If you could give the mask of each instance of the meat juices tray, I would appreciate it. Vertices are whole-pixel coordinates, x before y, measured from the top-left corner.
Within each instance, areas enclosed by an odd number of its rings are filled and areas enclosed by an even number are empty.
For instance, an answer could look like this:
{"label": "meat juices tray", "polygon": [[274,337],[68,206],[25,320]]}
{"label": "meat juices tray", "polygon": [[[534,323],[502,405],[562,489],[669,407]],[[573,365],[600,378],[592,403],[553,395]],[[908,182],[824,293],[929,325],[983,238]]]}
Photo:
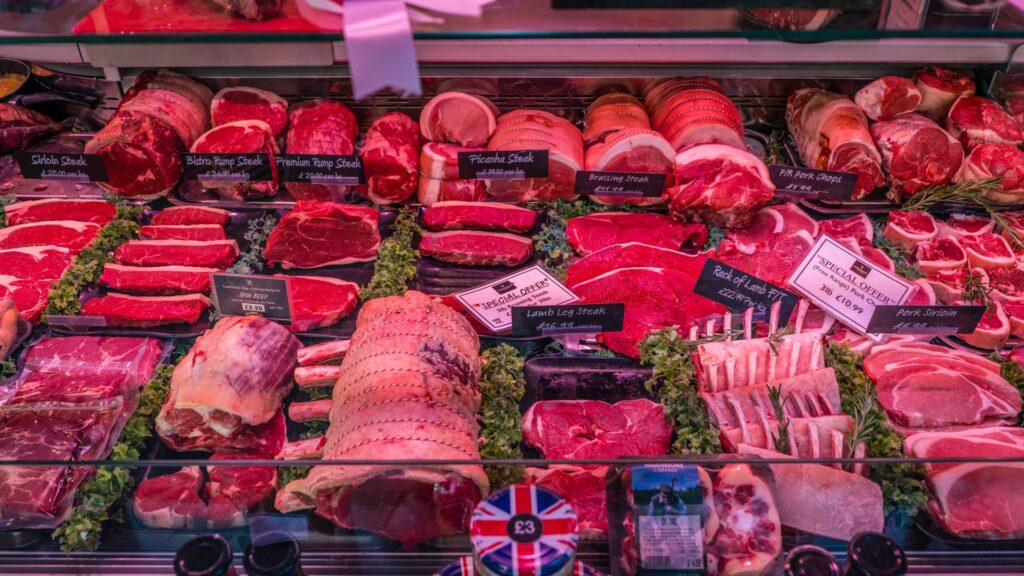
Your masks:
{"label": "meat juices tray", "polygon": [[[42,180],[26,179],[22,177],[20,169],[11,154],[0,158],[0,194],[13,195],[20,199],[62,198],[81,199],[104,199],[110,194],[93,182],[77,182],[65,180]],[[86,144],[94,134],[86,133],[62,133],[26,150],[30,151],[71,153],[83,153]],[[128,201],[132,203],[144,204],[144,201]]]}

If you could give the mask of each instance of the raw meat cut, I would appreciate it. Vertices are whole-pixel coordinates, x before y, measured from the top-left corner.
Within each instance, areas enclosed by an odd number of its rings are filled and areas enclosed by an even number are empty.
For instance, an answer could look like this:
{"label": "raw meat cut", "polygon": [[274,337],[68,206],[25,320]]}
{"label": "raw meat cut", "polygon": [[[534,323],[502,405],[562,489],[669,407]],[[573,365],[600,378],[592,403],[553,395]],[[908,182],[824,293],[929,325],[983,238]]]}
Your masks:
{"label": "raw meat cut", "polygon": [[497,128],[487,146],[488,151],[548,150],[548,177],[504,180],[485,178],[488,194],[500,200],[522,202],[531,201],[573,200],[576,196],[574,190],[576,172],[584,167],[584,153],[582,136],[577,128],[565,119],[546,112],[535,110],[516,110],[503,115],[498,119]]}
{"label": "raw meat cut", "polygon": [[950,133],[959,140],[965,150],[969,151],[981,144],[986,143],[1019,145],[1024,139],[1024,131],[1015,119],[1011,116],[994,100],[978,96],[962,96],[953,104],[946,121],[946,126]]}
{"label": "raw meat cut", "polygon": [[672,426],[662,405],[643,399],[634,399],[611,404],[599,401],[571,400],[541,401],[532,405],[522,418],[523,439],[525,443],[538,449],[545,458],[554,460],[571,459],[612,459],[624,456],[660,455],[668,453],[672,432]]}
{"label": "raw meat cut", "polygon": [[303,200],[296,203],[294,209],[283,217],[268,237],[264,257],[270,265],[279,264],[285,269],[300,268],[313,268],[376,260],[380,237],[378,229],[379,212],[373,208],[325,202]]}
{"label": "raw meat cut", "polygon": [[187,526],[189,519],[196,511],[204,509],[204,504],[198,495],[203,481],[202,470],[197,466],[187,466],[177,472],[149,478],[138,485],[133,493],[133,513],[145,525],[153,528],[182,529]]}
{"label": "raw meat cut", "polygon": [[[972,346],[986,350],[994,350],[1002,348],[1008,341],[1011,331],[1011,323],[1005,312],[1004,305],[997,301],[987,307],[981,319],[973,332],[957,334],[961,340]],[[953,305],[980,304],[976,301],[955,303]]]}
{"label": "raw meat cut", "polygon": [[598,335],[598,340],[611,350],[635,358],[639,355],[639,344],[651,331],[676,326],[685,329],[698,320],[711,315],[725,312],[725,307],[693,292],[699,273],[686,273],[671,269],[654,267],[633,267],[616,269],[573,286],[573,291],[580,299],[580,304],[624,303],[625,311],[623,330],[616,332],[605,332]]}
{"label": "raw meat cut", "polygon": [[307,366],[331,362],[341,360],[347,352],[349,348],[349,340],[336,340],[313,345],[307,346],[299,350],[297,357],[300,366]]}
{"label": "raw meat cut", "polygon": [[34,323],[39,320],[41,314],[47,303],[50,288],[53,284],[53,280],[24,279],[6,275],[0,275],[0,296],[11,297],[20,315],[30,322]]}
{"label": "raw meat cut", "polygon": [[476,504],[488,490],[488,481],[481,465],[465,464],[396,467],[386,463],[394,459],[466,460],[479,459],[477,413],[480,403],[478,381],[480,372],[479,339],[470,324],[457,312],[419,292],[409,291],[403,296],[377,298],[367,302],[360,311],[350,348],[342,364],[323,455],[324,459],[373,459],[381,464],[357,466],[315,466],[306,478],[289,483],[277,496],[276,507],[284,512],[315,507],[317,514],[345,527],[368,530],[395,539],[407,546],[442,535],[464,532]]}
{"label": "raw meat cut", "polygon": [[420,175],[417,191],[417,197],[421,204],[428,206],[445,201],[480,201],[487,197],[484,180],[459,180],[458,152],[483,152],[485,148],[470,148],[446,144],[426,143],[421,150],[419,164]]}
{"label": "raw meat cut", "polygon": [[984,143],[975,147],[968,155],[955,179],[957,183],[994,178],[1001,178],[1001,190],[991,191],[987,190],[982,193],[984,197],[997,202],[1019,202],[1024,194],[1024,152],[1015,145]]}
{"label": "raw meat cut", "polygon": [[1005,238],[990,232],[977,235],[965,236],[960,239],[960,244],[965,250],[970,267],[975,268],[981,268],[987,271],[995,269],[1014,266],[1016,261],[1013,251]]}
{"label": "raw meat cut", "polygon": [[496,128],[497,108],[487,99],[482,96],[468,94],[460,92],[445,92],[435,96],[425,105],[420,115],[420,127],[424,138],[432,142],[456,144],[469,147],[482,147],[487,145],[489,139]]}
{"label": "raw meat cut", "polygon": [[901,244],[912,252],[919,243],[933,239],[937,234],[937,227],[935,219],[928,212],[918,211],[904,211],[894,210],[889,212],[886,226],[882,235],[889,240]]}
{"label": "raw meat cut", "polygon": [[102,227],[114,219],[116,211],[115,204],[102,200],[71,199],[50,198],[17,202],[4,207],[7,226],[46,221],[71,221],[90,222]]}
{"label": "raw meat cut", "polygon": [[990,218],[983,216],[960,214],[952,214],[945,220],[941,220],[937,222],[938,229],[937,238],[953,237],[959,240],[967,236],[973,236],[987,233],[993,231],[995,222]]}
{"label": "raw meat cut", "polygon": [[155,71],[149,70],[140,74],[133,85],[125,94],[117,112],[138,112],[151,115],[171,126],[186,148],[209,126],[209,108],[212,98],[212,93],[207,87],[183,75],[166,70]]}
{"label": "raw meat cut", "polygon": [[967,265],[967,255],[959,241],[953,237],[944,237],[918,243],[914,254],[917,267],[927,275],[940,270],[957,269]]}
{"label": "raw meat cut", "polygon": [[[1001,301],[1005,303],[1010,300],[1024,298],[1024,266],[1016,262],[1016,266],[994,269],[988,272],[980,269],[975,269],[981,280],[986,288],[991,288],[993,299]],[[965,276],[966,270],[960,275]],[[961,295],[956,299],[963,299]]]}
{"label": "raw meat cut", "polygon": [[863,110],[867,117],[874,121],[887,120],[903,114],[914,112],[922,101],[922,95],[911,79],[895,76],[883,76],[861,88],[854,96],[855,103]]}
{"label": "raw meat cut", "polygon": [[227,239],[223,226],[214,224],[203,224],[201,225],[152,225],[142,226],[139,231],[139,236],[144,239],[159,240],[191,240],[200,241],[223,240]]}
{"label": "raw meat cut", "polygon": [[279,274],[274,276],[288,278],[289,301],[292,315],[292,322],[289,328],[294,332],[303,332],[335,324],[354,310],[358,302],[359,286],[355,283],[329,277],[307,276],[286,276]]}
{"label": "raw meat cut", "polygon": [[594,145],[587,149],[585,157],[586,170],[620,172],[660,174],[667,174],[666,187],[661,196],[640,198],[633,198],[611,195],[596,195],[590,197],[601,204],[617,204],[650,205],[663,202],[666,198],[665,192],[671,183],[671,176],[674,168],[675,150],[657,131],[641,129],[622,129],[606,137],[603,142]]}
{"label": "raw meat cut", "polygon": [[209,0],[233,17],[259,21],[271,19],[280,16],[285,5],[285,0]]}
{"label": "raw meat cut", "polygon": [[546,489],[565,499],[576,513],[580,539],[585,540],[603,540],[608,530],[608,522],[605,478],[608,468],[604,466],[585,466],[553,465],[547,468],[526,468],[526,482]]}
{"label": "raw meat cut", "polygon": [[704,144],[721,144],[740,150],[746,150],[743,134],[742,117],[737,107],[722,91],[717,81],[706,78],[676,78],[659,82],[649,87],[645,92],[644,101],[651,113],[652,128],[661,132],[676,152],[681,152],[693,146]]}
{"label": "raw meat cut", "polygon": [[753,220],[753,215],[772,199],[775,189],[765,164],[750,152],[720,144],[706,144],[688,148],[676,156],[674,177],[675,183],[669,190],[670,207],[673,217],[686,221],[705,222],[724,227],[746,227]]}
{"label": "raw meat cut", "polygon": [[873,227],[870,219],[866,214],[862,213],[855,216],[843,219],[832,219],[824,220],[819,222],[819,235],[827,235],[836,240],[845,240],[847,239],[856,241],[865,240],[869,243],[873,240]]}
{"label": "raw meat cut", "polygon": [[0,103],[0,154],[7,154],[24,149],[39,141],[49,137],[60,131],[62,127],[47,116],[29,109],[6,103]]}
{"label": "raw meat cut", "polygon": [[[788,423],[789,444],[784,453],[790,456],[807,459],[838,458],[848,456],[846,448],[847,440],[854,431],[854,421],[850,416],[843,414],[804,418],[789,418]],[[749,423],[744,427],[728,428],[720,430],[720,441],[724,450],[731,453],[738,451],[740,446],[745,444],[753,447],[765,449],[774,449],[775,439],[780,437],[777,420],[764,420],[756,423]]]}
{"label": "raw meat cut", "polygon": [[56,246],[66,248],[76,254],[86,247],[90,245],[99,233],[101,227],[97,224],[67,220],[36,222],[0,228],[0,249],[7,249],[37,246]]}
{"label": "raw meat cut", "polygon": [[230,466],[213,464],[219,461],[253,459],[261,459],[261,454],[234,451],[214,452],[207,467],[208,480],[204,489],[204,495],[207,501],[207,510],[202,523],[196,523],[199,528],[215,529],[225,527],[246,526],[246,513],[273,495],[277,487],[277,466]]}
{"label": "raw meat cut", "polygon": [[717,556],[718,574],[761,574],[765,568],[782,550],[781,523],[778,508],[775,503],[774,483],[769,474],[762,475],[746,464],[729,464],[719,470],[714,480],[714,506],[719,524],[719,528],[708,548],[708,553]]}
{"label": "raw meat cut", "polygon": [[195,324],[210,305],[210,300],[202,294],[193,294],[169,296],[139,296],[112,293],[87,300],[80,311],[83,316],[102,316],[106,321],[106,326],[117,327],[148,327],[175,324]]}
{"label": "raw meat cut", "polygon": [[807,232],[812,238],[817,236],[819,232],[819,223],[794,204],[784,203],[763,208],[756,213],[748,226],[740,229],[730,229],[726,231],[726,236],[730,241],[733,247],[746,254],[752,254],[761,246],[777,242],[780,236],[792,235],[802,230]]}
{"label": "raw meat cut", "polygon": [[194,225],[211,224],[226,225],[230,219],[230,213],[223,209],[201,206],[173,206],[164,209],[153,216],[150,221],[150,225]]}
{"label": "raw meat cut", "polygon": [[218,179],[199,182],[204,188],[214,191],[222,197],[233,200],[242,201],[254,198],[272,197],[276,195],[278,190],[278,180],[277,169],[274,157],[280,152],[273,132],[268,124],[260,120],[239,120],[214,127],[195,140],[190,149],[190,153],[225,154],[265,154],[269,164],[270,180],[254,181],[243,179],[236,181]]}
{"label": "raw meat cut", "polygon": [[781,337],[774,342],[769,342],[767,338],[704,343],[699,345],[693,355],[693,364],[702,391],[719,392],[743,387],[764,385],[780,379],[803,375],[824,368],[824,346],[821,335],[813,333],[800,333]]}
{"label": "raw meat cut", "polygon": [[107,374],[111,372],[122,375],[128,374],[136,386],[141,386],[150,380],[162,355],[162,342],[155,338],[92,336],[47,337],[28,348],[21,361],[26,370],[33,372],[73,375]]}
{"label": "raw meat cut", "polygon": [[131,240],[117,247],[114,253],[114,260],[120,264],[139,266],[174,266],[178,265],[195,266],[225,269],[234,263],[239,253],[237,242],[233,240],[208,241],[170,240]]}
{"label": "raw meat cut", "polygon": [[524,233],[534,229],[537,216],[535,211],[510,204],[491,202],[469,202],[449,201],[435,203],[423,211],[422,219],[425,227],[432,230],[485,229]]}
{"label": "raw meat cut", "polygon": [[769,386],[779,389],[784,415],[793,418],[807,418],[841,413],[838,383],[832,368],[821,368],[790,377],[772,379],[770,383],[736,387],[719,392],[704,392],[700,394],[711,416],[721,429],[741,427],[749,423],[758,423],[764,420],[778,420],[771,408]]}
{"label": "raw meat cut", "polygon": [[803,163],[810,168],[856,173],[858,177],[853,198],[859,199],[885,184],[880,155],[871,136],[866,116],[853,102],[843,95],[814,88],[802,88],[793,93],[787,101],[786,119],[789,129],[795,140]]}
{"label": "raw meat cut", "polygon": [[612,245],[636,242],[674,250],[678,250],[683,244],[690,242],[701,247],[707,240],[707,228],[700,224],[690,225],[679,223],[663,215],[645,212],[600,212],[591,215],[573,218],[567,222],[565,234],[570,244],[577,253],[586,255]]}
{"label": "raw meat cut", "polygon": [[421,174],[430,178],[440,180],[458,180],[459,175],[458,156],[459,152],[482,152],[486,148],[474,147],[465,147],[447,144],[428,142],[421,147],[419,169]]}
{"label": "raw meat cut", "polygon": [[811,31],[821,29],[842,13],[840,9],[813,8],[769,8],[765,9],[749,8],[751,9],[737,9],[744,17],[762,25],[776,29],[796,31]]}
{"label": "raw meat cut", "polygon": [[197,293],[209,294],[212,280],[211,274],[223,271],[216,268],[188,266],[163,266],[147,267],[129,266],[113,263],[104,264],[103,271],[98,280],[99,284],[111,289],[130,293],[146,295],[167,295]]}
{"label": "raw meat cut", "polygon": [[630,94],[618,92],[604,94],[595,99],[588,107],[585,114],[585,120],[586,126],[583,133],[584,143],[588,147],[603,143],[609,136],[623,130],[647,130],[651,128],[650,119],[646,109],[637,98]]}
{"label": "raw meat cut", "polygon": [[211,105],[211,120],[213,127],[241,120],[261,120],[267,124],[275,138],[281,136],[287,123],[288,118],[287,111],[288,105],[286,101],[278,95],[268,91],[249,87],[238,86],[225,88],[216,93],[213,97]]}
{"label": "raw meat cut", "polygon": [[531,239],[512,234],[482,231],[468,231],[456,230],[440,232],[423,232],[418,247],[421,254],[444,262],[469,266],[498,266],[515,267],[527,261],[533,254],[533,243]]}
{"label": "raw meat cut", "polygon": [[957,140],[930,119],[917,114],[906,114],[893,119],[872,124],[871,130],[882,156],[884,168],[890,179],[891,189],[886,195],[896,201],[914,194],[930,186],[945,185],[955,176],[963,161],[964,152]]}
{"label": "raw meat cut", "polygon": [[672,269],[693,276],[699,275],[707,260],[707,254],[703,253],[693,255],[636,242],[611,245],[589,254],[572,262],[566,272],[565,285],[570,289],[583,282],[619,268],[637,268],[652,267]]}
{"label": "raw meat cut", "polygon": [[[285,151],[290,154],[351,155],[355,153],[355,143],[358,132],[357,120],[352,110],[339,101],[331,99],[316,99],[294,106],[290,112]],[[311,200],[328,201],[343,196],[351,189],[350,185],[286,182],[285,186],[291,196],[297,200]]]}
{"label": "raw meat cut", "polygon": [[0,250],[0,268],[5,274],[18,278],[44,280],[54,280],[59,279],[71,264],[75,255],[66,248],[54,246],[32,246]]}
{"label": "raw meat cut", "polygon": [[1024,463],[992,461],[1000,459],[1018,459],[1024,456],[1024,430],[1018,427],[989,427],[970,429],[956,432],[926,432],[915,434],[905,439],[904,450],[908,456],[919,458],[964,458],[986,460],[977,462],[938,462],[925,464],[930,497],[929,508],[933,517],[950,533],[963,538],[1004,539],[1020,539],[1024,534]]}
{"label": "raw meat cut", "polygon": [[387,205],[404,201],[416,192],[418,184],[418,169],[421,143],[419,125],[408,116],[400,112],[389,112],[373,122],[366,133],[361,152],[367,184],[365,188],[367,198],[377,204]]}
{"label": "raw meat cut", "polygon": [[757,245],[756,250],[752,252],[746,247],[742,246],[731,240],[727,239],[720,242],[717,251],[717,257],[720,261],[781,287],[785,286],[798,265],[810,251],[815,242],[807,231],[801,230],[790,235],[774,235],[762,244]]}
{"label": "raw meat cut", "polygon": [[287,329],[276,323],[257,316],[223,318],[201,336],[174,370],[167,400],[156,420],[156,431],[166,444],[177,450],[251,450],[270,457],[276,455],[284,441],[284,418],[280,405],[291,389],[296,352],[302,344]]}
{"label": "raw meat cut", "polygon": [[933,120],[940,121],[946,117],[951,106],[961,96],[974,94],[976,89],[973,81],[967,76],[951,70],[935,66],[923,68],[914,74],[913,79],[922,96],[922,100],[918,107],[918,111]]}
{"label": "raw meat cut", "polygon": [[[969,269],[965,267],[953,269],[944,269],[931,272],[926,277],[938,298],[943,304],[950,305],[963,299],[963,291],[966,285],[966,279],[968,274],[974,275],[977,282],[987,288],[989,284],[989,277],[985,270],[979,268]],[[992,272],[1002,272],[1009,276],[1013,274],[1013,269],[1000,269]]]}

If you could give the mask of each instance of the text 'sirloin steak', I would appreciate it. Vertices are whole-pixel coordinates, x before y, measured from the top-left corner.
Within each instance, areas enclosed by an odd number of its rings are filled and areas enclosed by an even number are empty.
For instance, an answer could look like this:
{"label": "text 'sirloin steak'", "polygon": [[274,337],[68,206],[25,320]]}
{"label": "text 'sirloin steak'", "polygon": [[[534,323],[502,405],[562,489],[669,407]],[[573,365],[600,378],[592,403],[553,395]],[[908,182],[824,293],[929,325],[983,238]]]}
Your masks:
{"label": "text 'sirloin steak'", "polygon": [[87,300],[81,310],[81,315],[92,315],[104,317],[108,326],[119,327],[147,327],[174,324],[195,324],[210,305],[210,300],[202,294],[194,294],[171,296],[139,296],[112,293]]}
{"label": "text 'sirloin steak'", "polygon": [[569,400],[542,401],[533,404],[523,417],[522,425],[524,442],[540,450],[546,459],[612,459],[625,456],[660,455],[667,454],[673,429],[663,406],[645,399],[634,399],[611,404],[599,401]]}
{"label": "text 'sirloin steak'", "polygon": [[51,198],[18,202],[4,207],[7,226],[36,222],[62,220],[89,222],[102,226],[114,219],[116,211],[115,204],[102,200],[74,199],[61,199]]}
{"label": "text 'sirloin steak'", "polygon": [[230,213],[223,209],[201,206],[173,206],[164,209],[153,216],[150,221],[150,225],[190,225],[211,224],[226,225],[230,219]]}
{"label": "text 'sirloin steak'", "polygon": [[264,255],[269,264],[278,264],[285,269],[298,268],[313,268],[376,260],[380,238],[378,228],[379,212],[373,208],[318,201],[298,201],[293,210],[283,217],[268,237]]}
{"label": "text 'sirloin steak'", "polygon": [[419,125],[408,116],[400,112],[389,112],[373,122],[366,133],[360,155],[362,157],[367,185],[356,189],[365,192],[368,199],[377,204],[387,205],[403,201],[416,192],[419,180],[419,161],[421,141]]}
{"label": "text 'sirloin steak'", "polygon": [[138,266],[170,266],[181,265],[207,267],[225,269],[234,263],[238,255],[238,248],[236,240],[208,241],[166,240],[132,240],[121,245],[115,250],[114,258],[117,263]]}
{"label": "text 'sirloin steak'", "polygon": [[76,254],[91,243],[99,233],[101,226],[92,223],[64,220],[30,223],[0,228],[0,249],[5,249],[35,246],[57,246],[69,249]]}
{"label": "text 'sirloin steak'", "polygon": [[19,278],[45,280],[54,280],[59,279],[71,264],[74,257],[73,253],[68,249],[54,246],[33,246],[0,250],[0,270],[5,274]]}
{"label": "text 'sirloin steak'", "polygon": [[203,224],[201,225],[152,225],[142,226],[139,231],[140,237],[145,239],[160,240],[195,240],[199,241],[222,240],[228,239],[222,225],[210,224]]}
{"label": "text 'sirloin steak'", "polygon": [[678,250],[684,243],[689,242],[699,246],[706,242],[706,228],[701,224],[691,225],[679,223],[664,215],[642,212],[633,213],[619,212],[603,212],[570,219],[566,225],[566,237],[573,248],[578,254],[586,255],[611,245],[637,242],[669,249]]}
{"label": "text 'sirloin steak'", "polygon": [[433,204],[423,212],[423,223],[430,230],[489,229],[523,233],[529,231],[534,227],[537,215],[535,211],[509,204],[493,202],[479,202],[447,201]]}
{"label": "text 'sirloin steak'", "polygon": [[444,262],[472,266],[498,266],[515,267],[527,261],[533,255],[533,241],[529,238],[512,234],[483,231],[454,230],[441,232],[423,232],[418,248],[421,254]]}
{"label": "text 'sirloin steak'", "polygon": [[297,332],[306,331],[335,324],[354,310],[358,302],[359,287],[357,284],[330,277],[304,276],[285,276],[280,274],[275,277],[288,278],[288,287],[292,318],[290,329]]}
{"label": "text 'sirloin steak'", "polygon": [[130,293],[146,295],[166,295],[196,293],[210,293],[212,274],[223,270],[215,268],[187,266],[165,266],[149,267],[129,266],[113,263],[106,263],[98,281],[101,285],[112,289]]}
{"label": "text 'sirloin steak'", "polygon": [[272,132],[276,137],[282,134],[288,119],[287,112],[288,103],[278,95],[268,91],[249,87],[229,87],[221,90],[214,95],[211,105],[211,121],[213,125],[217,126],[240,120],[260,120],[268,124]]}

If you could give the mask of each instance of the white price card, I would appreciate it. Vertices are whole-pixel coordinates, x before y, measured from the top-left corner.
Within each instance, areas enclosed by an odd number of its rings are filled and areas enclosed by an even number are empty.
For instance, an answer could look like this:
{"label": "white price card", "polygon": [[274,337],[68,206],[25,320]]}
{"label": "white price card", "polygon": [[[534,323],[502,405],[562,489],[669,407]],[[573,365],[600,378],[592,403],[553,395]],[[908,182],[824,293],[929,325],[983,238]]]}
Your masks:
{"label": "white price card", "polygon": [[809,300],[833,315],[844,324],[876,342],[881,340],[882,335],[868,333],[867,328],[878,305],[902,305],[912,292],[914,286],[892,273],[879,267],[847,249],[829,236],[823,235],[814,246],[789,279],[790,286]]}
{"label": "white price card", "polygon": [[528,306],[550,306],[574,303],[578,300],[577,296],[539,266],[533,266],[454,295],[455,299],[475,318],[496,334],[512,329],[512,308]]}

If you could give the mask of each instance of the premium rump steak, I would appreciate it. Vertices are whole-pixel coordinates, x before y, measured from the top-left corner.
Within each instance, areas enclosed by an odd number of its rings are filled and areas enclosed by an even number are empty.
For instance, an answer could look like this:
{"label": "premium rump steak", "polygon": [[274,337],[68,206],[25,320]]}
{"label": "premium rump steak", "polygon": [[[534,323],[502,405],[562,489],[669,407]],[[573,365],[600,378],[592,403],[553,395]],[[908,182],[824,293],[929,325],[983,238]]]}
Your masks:
{"label": "premium rump steak", "polygon": [[624,456],[661,455],[668,453],[673,428],[663,406],[646,399],[634,399],[611,404],[599,401],[571,400],[541,401],[532,405],[523,417],[522,427],[524,442],[540,450],[545,458],[558,460],[567,459],[612,459]]}
{"label": "premium rump steak", "polygon": [[669,189],[670,209],[674,217],[687,221],[705,222],[726,227],[745,227],[750,223],[754,214],[772,199],[775,189],[765,164],[751,153],[721,144],[707,144],[688,148],[675,157],[674,185]]}
{"label": "premium rump steak", "polygon": [[288,278],[289,297],[292,315],[292,322],[289,328],[296,332],[306,331],[335,324],[354,310],[358,302],[359,286],[355,283],[329,277],[307,276],[285,276],[279,274],[275,276]]}
{"label": "premium rump steak", "polygon": [[202,241],[176,240],[131,240],[117,247],[114,253],[114,260],[120,264],[139,266],[174,266],[178,265],[207,267],[225,269],[234,263],[238,255],[238,246],[236,240]]}
{"label": "premium rump steak", "polygon": [[392,538],[408,546],[436,537],[464,532],[474,508],[490,486],[480,465],[466,464],[419,466],[391,466],[386,461],[415,459],[444,460],[478,459],[479,339],[470,324],[459,313],[421,293],[412,290],[404,295],[370,300],[361,309],[334,395],[323,458],[333,460],[369,459],[381,462],[375,465],[343,466],[329,465],[315,466],[307,477],[288,484],[277,496],[277,508],[285,512],[315,507],[316,513],[342,526],[368,530]]}
{"label": "premium rump steak", "polygon": [[177,450],[253,450],[272,457],[279,451],[284,441],[284,421],[281,405],[291,388],[296,353],[302,344],[285,327],[257,316],[223,318],[197,340],[186,356],[175,367],[167,400],[156,420],[156,432],[167,444]]}
{"label": "premium rump steak", "polygon": [[625,212],[602,212],[585,216],[573,218],[566,223],[566,235],[570,244],[577,253],[586,255],[612,245],[636,242],[669,249],[677,250],[685,243],[690,242],[699,246],[703,245],[707,238],[706,228],[701,224],[691,225],[683,224],[663,215],[646,212],[629,213]]}
{"label": "premium rump steak", "polygon": [[930,186],[947,184],[959,170],[964,156],[962,147],[951,135],[934,122],[923,116],[915,114],[906,114],[893,119],[872,124],[871,130],[882,156],[885,169],[889,176],[891,187],[888,195],[897,201],[906,196],[912,195]]}
{"label": "premium rump steak", "polygon": [[253,198],[272,197],[276,195],[278,190],[278,178],[274,156],[280,152],[270,126],[262,120],[238,120],[214,127],[196,139],[190,149],[191,153],[242,154],[264,154],[269,165],[270,180],[256,181],[213,180],[200,182],[203,187],[217,192],[221,197],[241,201]]}
{"label": "premium rump steak", "polygon": [[527,261],[533,254],[533,243],[531,239],[513,234],[484,231],[453,230],[440,232],[423,232],[418,248],[421,254],[444,262],[472,266],[498,266],[515,267]]}
{"label": "premium rump steak", "polygon": [[266,123],[275,137],[281,136],[288,121],[287,111],[288,103],[278,95],[268,91],[255,88],[238,86],[222,89],[213,96],[211,107],[211,121],[213,126],[217,126],[240,120],[260,120]]}
{"label": "premium rump steak", "polygon": [[28,223],[59,220],[89,222],[102,226],[114,219],[116,212],[116,207],[113,203],[102,200],[49,198],[45,199],[23,201],[5,206],[6,225],[11,226]]}
{"label": "premium rump steak", "polygon": [[378,227],[379,213],[375,208],[316,201],[298,201],[291,212],[283,216],[268,238],[264,255],[269,264],[280,264],[284,269],[299,268],[313,268],[376,260],[380,238]]}
{"label": "premium rump steak", "polygon": [[188,266],[163,266],[149,267],[129,266],[113,263],[106,263],[98,281],[102,286],[125,292],[146,295],[165,295],[199,293],[210,293],[212,274],[223,270],[215,268]]}
{"label": "premium rump steak", "polygon": [[477,202],[449,201],[435,203],[423,212],[423,225],[432,230],[489,229],[523,233],[532,230],[536,222],[537,212],[510,204],[491,202]]}
{"label": "premium rump steak", "polygon": [[195,324],[210,305],[210,300],[202,294],[192,294],[168,296],[137,296],[115,293],[111,293],[87,300],[80,311],[82,315],[104,316],[107,326],[118,327],[148,327],[172,324]]}
{"label": "premium rump steak", "polygon": [[[294,106],[290,112],[285,151],[289,154],[352,155],[355,151],[355,142],[358,132],[357,120],[352,110],[339,101],[330,99],[316,99]],[[295,200],[312,200],[329,201],[335,194],[342,195],[350,189],[349,185],[288,182],[284,186]]]}
{"label": "premium rump steak", "polygon": [[389,112],[373,122],[366,133],[360,155],[362,156],[367,185],[357,189],[366,191],[366,197],[374,203],[385,205],[402,202],[416,192],[419,180],[419,161],[421,142],[419,125],[408,116],[400,112]]}

